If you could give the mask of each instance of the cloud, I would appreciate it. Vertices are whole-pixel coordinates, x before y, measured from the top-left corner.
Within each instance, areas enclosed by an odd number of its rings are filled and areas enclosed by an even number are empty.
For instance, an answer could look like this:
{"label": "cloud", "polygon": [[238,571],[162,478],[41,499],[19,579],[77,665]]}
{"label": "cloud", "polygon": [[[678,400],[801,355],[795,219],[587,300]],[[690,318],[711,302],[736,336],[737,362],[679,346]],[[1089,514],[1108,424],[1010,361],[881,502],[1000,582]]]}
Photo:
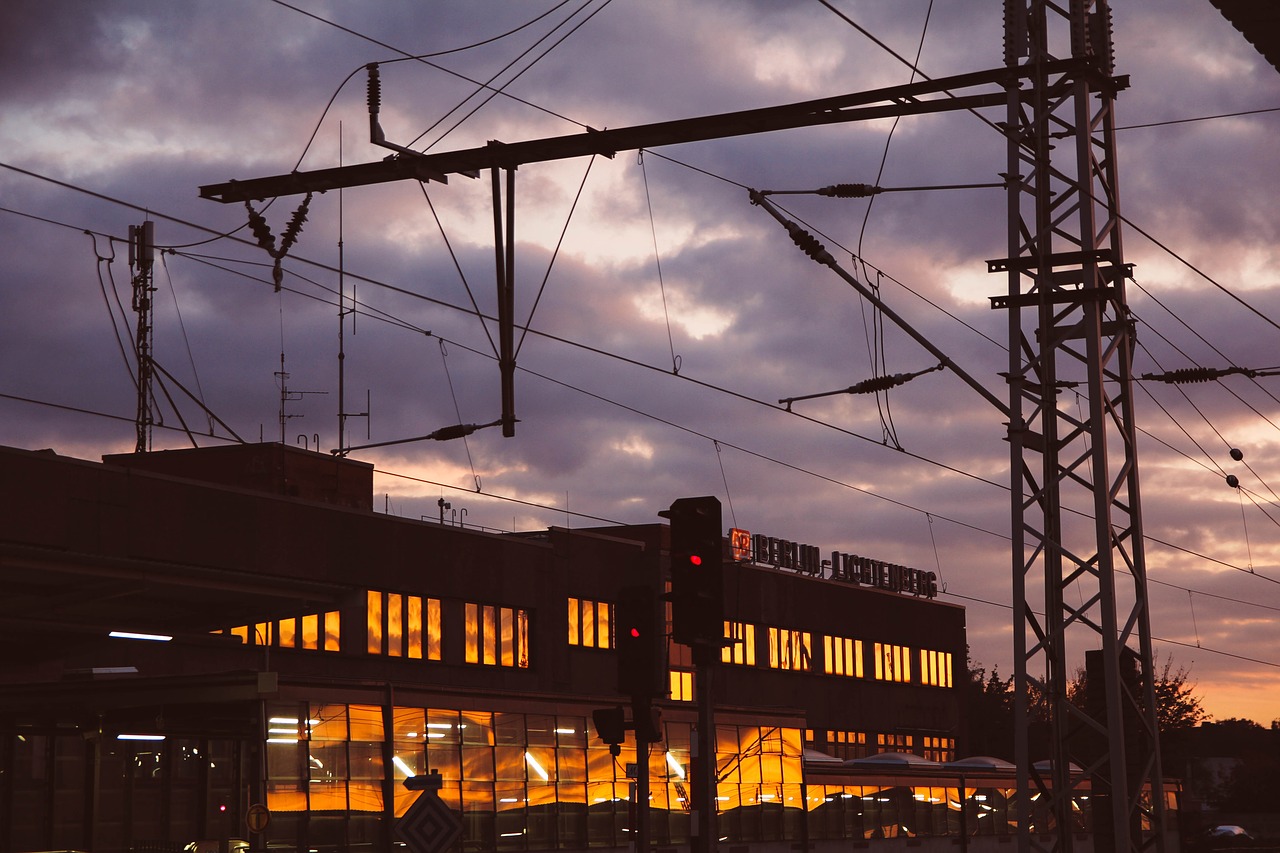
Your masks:
{"label": "cloud", "polygon": [[[364,64],[382,62],[381,123],[390,140],[428,146],[488,96],[458,74],[506,87],[432,147],[447,150],[779,104],[909,82],[911,70],[819,3],[610,4],[543,56],[585,13],[552,32],[568,8],[521,28],[546,9],[500,3],[446,4],[431,12],[384,3],[302,7],[242,2],[196,5],[120,0],[91,7],[11,1],[0,14],[0,140],[5,162],[63,183],[1,169],[0,442],[90,457],[133,448],[135,397],[126,356],[134,319],[123,237],[148,214],[166,251],[156,272],[156,359],[245,439],[284,440],[337,446],[339,290],[348,310],[343,335],[347,445],[411,438],[452,423],[488,423],[500,414],[493,315],[497,315],[490,176],[364,187],[315,196],[277,294],[268,257],[248,233],[246,209],[199,199],[202,184],[379,160],[391,152],[369,144]],[[846,281],[806,257],[746,189],[790,191],[877,180],[887,191],[870,200],[780,194],[771,197],[924,337],[1003,400],[1008,317],[989,303],[1008,286],[985,262],[1008,254],[1006,196],[1000,188],[922,190],[927,186],[1000,182],[1009,164],[1001,133],[967,113],[951,113],[887,120],[750,135],[595,158],[521,166],[517,173],[516,317],[526,325],[516,379],[517,438],[483,429],[462,442],[404,444],[355,454],[378,465],[383,509],[435,519],[442,496],[488,528],[657,522],[656,512],[683,494],[720,494],[728,521],[790,539],[941,571],[952,601],[966,605],[974,658],[1011,674],[1010,463],[1003,416],[950,370],[927,373],[883,395],[833,395],[779,406],[780,399],[843,389],[877,374],[925,371],[938,359],[890,322],[877,338],[875,313]],[[1216,715],[1265,715],[1256,689],[1277,663],[1233,627],[1243,619],[1258,640],[1275,638],[1275,613],[1255,607],[1279,572],[1271,488],[1278,404],[1267,378],[1234,374],[1218,384],[1137,383],[1144,519],[1150,548],[1153,606],[1153,630],[1214,696]],[[1136,265],[1129,301],[1138,322],[1137,373],[1205,366],[1276,367],[1274,113],[1119,131],[1126,259]],[[1116,10],[1117,71],[1131,76],[1116,109],[1121,127],[1277,106],[1280,80],[1209,4],[1178,0],[1157,12],[1133,4]],[[998,67],[1004,59],[1001,15],[955,3],[931,17],[919,66],[932,77]],[[914,58],[929,3],[834,4],[893,51]],[[278,238],[301,198],[254,202]],[[166,398],[155,446],[190,444]],[[188,425],[207,434],[209,419],[166,379]],[[1228,489],[1224,474],[1235,472],[1248,492]],[[441,56],[405,62],[397,50]]]}

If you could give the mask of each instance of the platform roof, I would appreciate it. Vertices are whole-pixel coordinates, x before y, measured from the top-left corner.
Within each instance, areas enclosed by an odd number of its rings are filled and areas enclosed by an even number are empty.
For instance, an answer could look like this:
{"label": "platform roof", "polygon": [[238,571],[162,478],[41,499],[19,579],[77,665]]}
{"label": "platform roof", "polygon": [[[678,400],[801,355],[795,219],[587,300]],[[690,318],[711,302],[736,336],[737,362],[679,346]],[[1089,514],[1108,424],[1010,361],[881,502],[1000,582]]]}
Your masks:
{"label": "platform roof", "polygon": [[1280,71],[1280,4],[1258,0],[1210,0],[1213,4],[1236,29],[1241,32],[1244,36],[1273,67]]}

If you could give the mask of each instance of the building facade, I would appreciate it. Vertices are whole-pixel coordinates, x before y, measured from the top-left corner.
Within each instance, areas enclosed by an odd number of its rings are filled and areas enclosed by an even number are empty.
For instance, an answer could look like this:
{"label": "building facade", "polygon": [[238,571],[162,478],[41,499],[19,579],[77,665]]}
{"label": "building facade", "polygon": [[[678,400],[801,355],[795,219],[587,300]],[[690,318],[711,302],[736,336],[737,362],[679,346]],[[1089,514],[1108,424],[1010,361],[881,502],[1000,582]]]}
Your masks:
{"label": "building facade", "polygon": [[[273,444],[117,456],[95,463],[39,452],[0,448],[0,579],[7,593],[0,605],[0,853],[36,850],[176,850],[193,840],[286,850],[385,850],[397,843],[396,823],[418,796],[403,780],[438,771],[442,798],[461,818],[460,851],[628,848],[635,828],[634,779],[648,767],[650,841],[661,849],[689,844],[689,768],[699,686],[688,648],[667,644],[671,695],[661,699],[661,740],[640,757],[629,742],[614,756],[591,726],[592,710],[619,705],[613,619],[620,588],[666,581],[668,529],[659,524],[503,535],[436,520],[410,520],[373,512],[372,466]],[[828,818],[849,780],[830,777],[831,763],[895,752],[943,763],[963,752],[958,685],[964,677],[964,610],[935,600],[923,573],[836,553],[824,563],[809,547],[735,530],[725,541],[725,638],[714,689],[718,814],[722,845],[779,850],[886,834],[880,823]]]}

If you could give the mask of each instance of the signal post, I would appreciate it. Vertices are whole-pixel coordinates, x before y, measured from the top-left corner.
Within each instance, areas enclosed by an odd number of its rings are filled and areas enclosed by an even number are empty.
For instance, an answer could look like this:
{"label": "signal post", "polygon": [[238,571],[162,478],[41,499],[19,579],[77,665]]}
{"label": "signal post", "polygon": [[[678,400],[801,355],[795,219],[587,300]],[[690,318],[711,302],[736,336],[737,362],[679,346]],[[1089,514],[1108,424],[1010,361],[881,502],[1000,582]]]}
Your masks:
{"label": "signal post", "polygon": [[723,545],[721,503],[714,496],[679,498],[665,511],[658,514],[670,520],[670,564],[671,588],[668,598],[672,606],[672,640],[693,648],[698,704],[698,725],[691,752],[692,798],[691,853],[714,853],[717,845],[716,819],[717,815],[716,743],[713,695],[713,675],[724,640],[723,589]]}

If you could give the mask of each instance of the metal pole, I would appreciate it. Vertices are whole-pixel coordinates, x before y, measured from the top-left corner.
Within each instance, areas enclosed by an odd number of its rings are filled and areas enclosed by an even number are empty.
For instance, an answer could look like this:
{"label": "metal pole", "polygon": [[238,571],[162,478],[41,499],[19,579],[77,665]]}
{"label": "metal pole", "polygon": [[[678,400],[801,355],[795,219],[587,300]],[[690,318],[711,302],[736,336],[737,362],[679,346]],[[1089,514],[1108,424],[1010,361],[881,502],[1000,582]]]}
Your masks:
{"label": "metal pole", "polygon": [[713,690],[714,656],[717,650],[708,644],[694,646],[698,701],[697,755],[692,764],[697,773],[693,784],[694,832],[691,845],[692,853],[715,853],[718,844],[717,823],[718,815],[716,749]]}

